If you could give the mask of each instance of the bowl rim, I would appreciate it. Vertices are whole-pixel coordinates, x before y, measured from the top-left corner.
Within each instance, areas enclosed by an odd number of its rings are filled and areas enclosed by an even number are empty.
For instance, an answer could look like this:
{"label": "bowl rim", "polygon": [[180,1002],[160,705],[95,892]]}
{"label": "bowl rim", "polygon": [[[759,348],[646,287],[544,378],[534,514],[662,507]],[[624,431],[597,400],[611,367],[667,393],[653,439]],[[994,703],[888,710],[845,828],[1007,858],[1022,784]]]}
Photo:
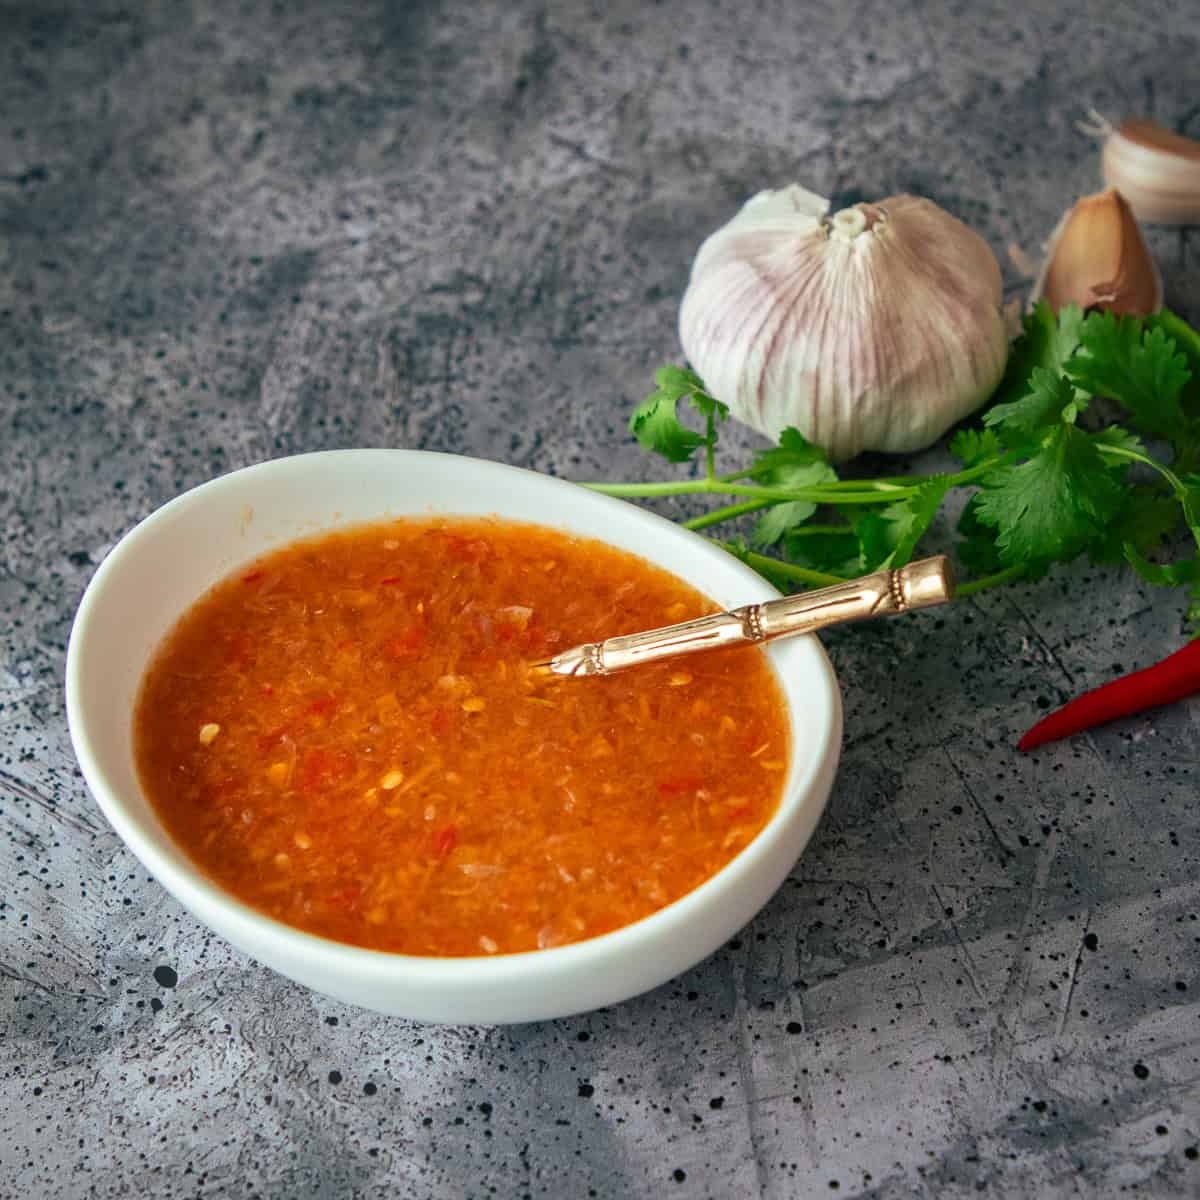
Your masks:
{"label": "bowl rim", "polygon": [[[345,971],[377,981],[400,978],[427,986],[503,984],[530,977],[574,973],[581,967],[640,952],[684,929],[713,896],[745,876],[752,876],[792,819],[836,766],[841,743],[841,696],[830,660],[816,637],[804,638],[814,656],[812,686],[819,684],[828,696],[813,743],[819,749],[803,763],[796,763],[794,746],[783,796],[768,822],[741,852],[690,892],[636,921],[603,934],[552,948],[465,956],[428,956],[356,946],[287,924],[245,903],[210,877],[159,822],[165,840],[175,849],[175,859],[157,844],[102,767],[83,702],[82,647],[88,642],[103,595],[146,539],[179,512],[235,487],[249,476],[301,470],[320,461],[380,456],[439,461],[501,481],[518,476],[536,480],[550,492],[570,492],[577,502],[608,507],[617,520],[642,526],[646,532],[689,541],[690,553],[743,577],[747,603],[776,598],[782,593],[734,556],[658,514],[558,477],[473,456],[411,449],[337,449],[284,456],[246,465],[193,486],[159,506],[127,530],[108,551],[85,588],[72,625],[66,655],[65,688],[68,725],[75,755],[88,789],[115,831],[156,880],[205,925],[207,911],[220,912],[223,926],[256,943],[270,941],[334,974]],[[279,548],[307,537],[387,520],[388,512],[366,520],[331,520],[326,527],[280,539]],[[772,663],[793,734],[795,715],[778,664]],[[827,796],[820,796],[798,853],[802,853],[826,806]],[[603,541],[603,537],[573,529],[568,516],[563,523],[543,522],[549,529]],[[681,578],[679,572],[642,553],[640,558]],[[431,516],[480,516],[440,510]],[[505,515],[498,508],[497,518],[537,524]],[[702,591],[694,576],[683,581]],[[260,549],[245,561],[270,552]],[[396,516],[418,516],[412,509]]]}

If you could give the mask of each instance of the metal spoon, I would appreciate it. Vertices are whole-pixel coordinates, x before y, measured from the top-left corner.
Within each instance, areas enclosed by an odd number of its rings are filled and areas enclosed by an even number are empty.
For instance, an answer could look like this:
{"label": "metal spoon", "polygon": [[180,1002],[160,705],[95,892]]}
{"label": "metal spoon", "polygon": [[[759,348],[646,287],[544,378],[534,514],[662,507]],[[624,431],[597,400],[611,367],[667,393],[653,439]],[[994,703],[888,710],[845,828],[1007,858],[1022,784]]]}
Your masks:
{"label": "metal spoon", "polygon": [[535,670],[558,676],[606,675],[643,663],[726,647],[760,643],[814,631],[828,626],[896,614],[939,605],[953,598],[955,587],[954,567],[946,556],[936,556],[896,569],[886,569],[839,584],[648,631],[616,637],[567,649],[550,659],[533,665]]}

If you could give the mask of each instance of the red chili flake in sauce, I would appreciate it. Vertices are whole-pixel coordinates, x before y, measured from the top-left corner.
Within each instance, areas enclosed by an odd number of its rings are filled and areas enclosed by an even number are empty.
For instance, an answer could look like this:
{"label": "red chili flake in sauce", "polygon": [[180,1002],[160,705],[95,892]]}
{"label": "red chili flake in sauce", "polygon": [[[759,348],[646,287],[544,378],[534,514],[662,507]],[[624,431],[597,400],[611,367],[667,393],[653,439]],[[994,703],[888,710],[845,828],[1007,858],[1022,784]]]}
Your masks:
{"label": "red chili flake in sauce", "polygon": [[305,710],[307,714],[320,717],[327,716],[333,711],[337,703],[337,698],[332,694],[326,694],[312,701]]}
{"label": "red chili flake in sauce", "polygon": [[434,834],[431,841],[433,851],[436,856],[443,857],[447,855],[454,849],[458,839],[457,830],[453,827],[448,827]]}
{"label": "red chili flake in sauce", "polygon": [[346,777],[353,765],[351,756],[346,751],[331,751],[319,748],[305,752],[300,771],[300,788],[307,793],[331,791],[338,781]]}
{"label": "red chili flake in sauce", "polygon": [[283,724],[257,736],[257,744],[260,751],[265,753],[279,743],[289,731],[291,725]]}
{"label": "red chili flake in sauce", "polygon": [[700,790],[704,785],[704,781],[701,777],[693,775],[662,780],[658,784],[658,792],[665,797],[670,797],[688,794]]}
{"label": "red chili flake in sauce", "polygon": [[[171,834],[209,876],[250,905],[297,927],[347,943],[420,955],[480,954],[538,949],[553,928],[555,944],[596,936],[641,918],[695,888],[736,855],[768,820],[777,805],[790,745],[781,697],[763,654],[749,649],[691,658],[685,687],[667,683],[678,667],[658,663],[600,680],[545,683],[529,673],[527,663],[557,648],[702,615],[716,607],[676,579],[631,555],[592,541],[498,520],[399,521],[341,532],[282,548],[216,588],[183,617],[147,671],[135,716],[136,755],[144,787]],[[387,604],[345,604],[347,587],[391,586],[398,560],[407,573]],[[242,585],[270,575],[270,604]],[[197,731],[217,723],[220,735],[203,745]]]}
{"label": "red chili flake in sauce", "polygon": [[405,658],[416,654],[425,646],[427,639],[426,631],[423,627],[414,625],[399,635],[391,638],[385,642],[382,649],[387,656],[394,658]]}

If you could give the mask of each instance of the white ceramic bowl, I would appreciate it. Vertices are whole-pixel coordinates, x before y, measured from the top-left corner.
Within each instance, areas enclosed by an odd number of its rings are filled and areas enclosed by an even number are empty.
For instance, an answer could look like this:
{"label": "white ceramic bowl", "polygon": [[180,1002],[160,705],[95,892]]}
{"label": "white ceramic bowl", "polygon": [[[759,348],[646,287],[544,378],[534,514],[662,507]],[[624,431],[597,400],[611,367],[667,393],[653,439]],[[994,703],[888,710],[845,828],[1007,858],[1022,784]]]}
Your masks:
{"label": "white ceramic bowl", "polygon": [[143,673],[154,650],[187,608],[234,567],[292,539],[328,529],[409,514],[495,514],[596,538],[654,561],[726,607],[773,598],[777,593],[749,568],[698,536],[639,508],[552,478],[486,461],[405,450],[352,450],[296,456],[257,465],[211,481],[169,502],[128,533],[102,562],[83,597],[71,634],[67,663],[67,711],[75,751],[87,783],[113,827],[152,874],[194,915],[242,950],[296,981],[339,999],[379,1011],[428,1021],[485,1023],[516,1022],[563,1016],[621,1001],[659,985],[709,955],[746,923],[782,883],[809,839],[827,800],[840,751],[841,705],[834,673],[819,643],[809,636],[777,644],[768,653],[789,705],[793,755],[781,806],[759,836],[719,874],[663,910],[618,931],[564,947],[519,954],[468,958],[415,957],[356,948],[302,932],[244,905],[205,876],[165,832],[139,783],[132,748],[132,713]]}

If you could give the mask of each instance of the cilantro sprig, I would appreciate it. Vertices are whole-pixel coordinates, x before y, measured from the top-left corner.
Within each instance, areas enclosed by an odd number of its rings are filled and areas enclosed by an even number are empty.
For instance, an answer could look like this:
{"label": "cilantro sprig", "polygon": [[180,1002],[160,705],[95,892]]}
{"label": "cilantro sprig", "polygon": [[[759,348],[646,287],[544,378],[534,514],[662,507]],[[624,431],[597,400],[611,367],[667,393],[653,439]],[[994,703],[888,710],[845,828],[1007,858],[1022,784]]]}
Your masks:
{"label": "cilantro sprig", "polygon": [[[1044,574],[1052,565],[1086,555],[1095,563],[1127,564],[1151,585],[1188,587],[1192,619],[1200,622],[1200,333],[1171,311],[1140,319],[1068,308],[1056,315],[1043,303],[1026,317],[1003,379],[978,423],[959,429],[947,446],[962,468],[948,473],[846,479],[797,429],[785,428],[777,444],[757,452],[743,469],[722,475],[715,469],[720,427],[730,414],[690,369],[669,366],[655,373],[656,390],[636,408],[629,426],[642,447],[676,464],[703,462],[703,475],[655,483],[587,485],[608,494],[634,498],[706,493],[727,501],[684,524],[706,532],[754,516],[749,532],[716,540],[773,581],[787,588],[825,585],[885,566],[896,567],[934,549],[923,544],[949,496],[967,489],[953,550],[965,573],[960,595]],[[1174,561],[1159,561],[1183,534],[1195,548]],[[702,432],[690,427],[680,415],[683,402],[704,422]]]}

